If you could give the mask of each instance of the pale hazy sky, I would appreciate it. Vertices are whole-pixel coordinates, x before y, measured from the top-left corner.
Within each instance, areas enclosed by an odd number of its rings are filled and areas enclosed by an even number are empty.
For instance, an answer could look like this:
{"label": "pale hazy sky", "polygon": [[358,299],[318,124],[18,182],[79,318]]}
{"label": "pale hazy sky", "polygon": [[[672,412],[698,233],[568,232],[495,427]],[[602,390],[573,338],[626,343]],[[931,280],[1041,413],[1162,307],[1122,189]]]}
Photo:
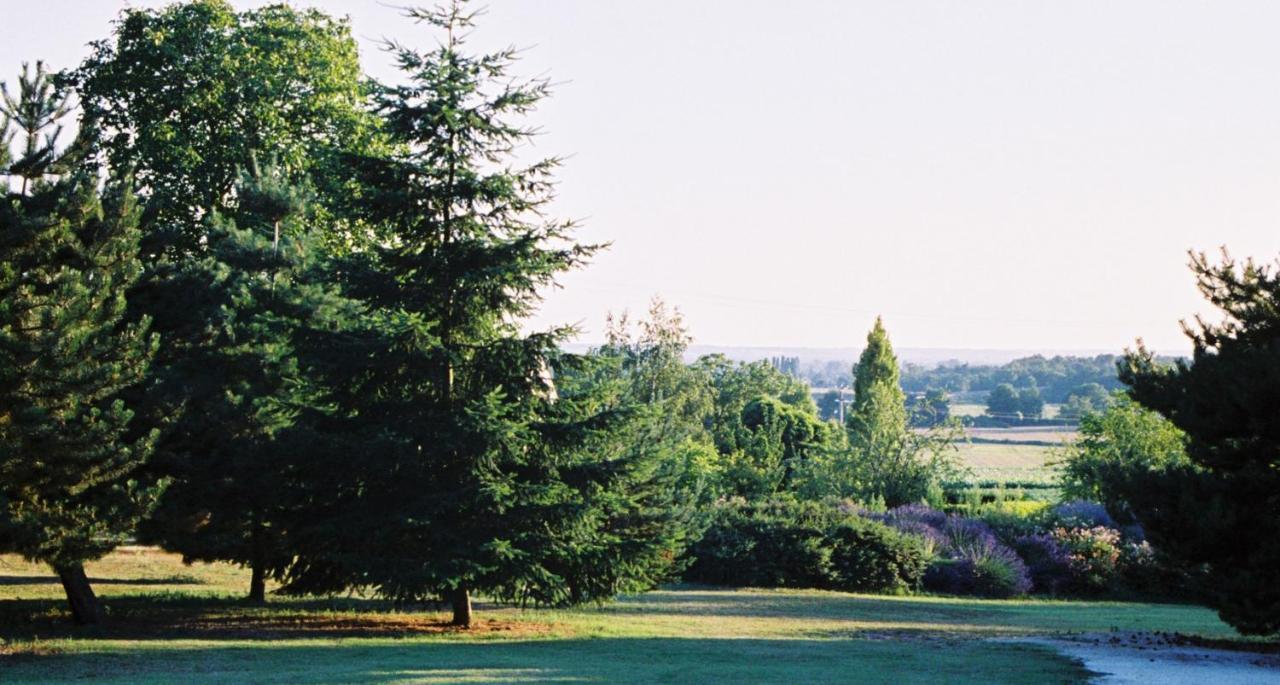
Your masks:
{"label": "pale hazy sky", "polygon": [[[898,347],[1120,349],[1139,335],[1161,350],[1184,347],[1176,320],[1204,309],[1186,268],[1185,250],[1227,247],[1271,261],[1280,251],[1280,48],[1280,2],[1077,1],[831,2],[491,0],[473,46],[530,46],[520,71],[564,82],[535,118],[547,131],[536,151],[573,155],[561,176],[560,214],[584,219],[583,239],[614,242],[612,249],[549,296],[539,322],[583,322],[586,341],[597,340],[607,310],[640,310],[654,293],[680,306],[699,343],[740,345],[857,346],[879,312]],[[1,0],[0,78],[11,79],[22,60],[44,59],[57,68],[75,64],[125,3],[106,0]],[[432,37],[375,0],[297,0],[351,18],[367,70],[380,78],[393,75],[373,41],[385,35],[428,47]]]}

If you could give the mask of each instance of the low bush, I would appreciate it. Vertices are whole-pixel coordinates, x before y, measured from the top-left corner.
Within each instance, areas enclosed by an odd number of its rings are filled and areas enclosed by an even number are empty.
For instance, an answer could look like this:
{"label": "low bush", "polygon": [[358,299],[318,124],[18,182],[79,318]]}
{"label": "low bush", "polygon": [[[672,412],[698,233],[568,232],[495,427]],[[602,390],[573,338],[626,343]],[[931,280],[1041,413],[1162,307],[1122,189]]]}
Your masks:
{"label": "low bush", "polygon": [[763,505],[749,505],[739,502],[719,504],[712,511],[709,524],[701,539],[688,550],[693,562],[683,576],[688,581],[731,586],[788,587],[825,587],[831,583],[832,577],[829,547],[826,538],[829,517],[804,505],[771,503]]}
{"label": "low bush", "polygon": [[948,514],[921,504],[876,511],[849,503],[780,501],[750,504],[740,500],[713,506],[705,536],[690,548],[691,565],[684,577],[689,581],[734,586],[827,588],[862,592],[910,592],[921,588],[940,593],[1010,598],[1033,591],[1051,595],[1152,594],[1167,597],[1188,597],[1196,571],[1177,567],[1141,539],[1141,531],[1119,530],[1103,506],[1081,500],[1052,506],[1030,501],[989,503],[980,507],[976,518]]}
{"label": "low bush", "polygon": [[1059,542],[1069,555],[1074,590],[1087,593],[1096,593],[1110,588],[1120,569],[1121,553],[1121,537],[1119,531],[1100,525],[1089,528],[1055,528],[1050,534]]}
{"label": "low bush", "polygon": [[918,590],[932,555],[929,547],[921,537],[903,533],[877,522],[864,519],[851,519],[836,527],[829,537],[831,544],[831,561],[834,573],[834,586],[838,589],[863,592],[904,592]]}
{"label": "low bush", "polygon": [[1104,506],[1098,503],[1082,500],[1075,500],[1058,504],[1050,510],[1049,519],[1052,526],[1066,528],[1094,528],[1098,527],[1113,528],[1118,526]]}
{"label": "low bush", "polygon": [[1048,503],[1033,501],[1011,501],[984,506],[976,512],[975,516],[987,524],[1000,541],[1010,545],[1022,537],[1034,534],[1042,530],[1050,512]]}
{"label": "low bush", "polygon": [[901,532],[913,534],[927,543],[938,557],[923,576],[924,587],[937,592],[994,597],[1006,597],[1027,594],[1032,586],[1028,570],[1016,553],[998,539],[990,526],[980,520],[950,515],[919,505],[894,508],[875,517]]}
{"label": "low bush", "polygon": [[782,502],[750,505],[740,501],[718,504],[711,513],[711,522],[701,539],[688,550],[693,561],[683,576],[686,581],[733,586],[826,588],[865,592],[904,592],[918,589],[931,556],[928,545],[921,538],[906,534],[864,517],[857,508],[812,503]]}
{"label": "low bush", "polygon": [[1026,564],[1034,587],[1039,592],[1054,595],[1071,592],[1074,582],[1071,554],[1052,534],[1045,532],[1032,532],[1019,537],[1013,547]]}
{"label": "low bush", "polygon": [[978,560],[965,558],[936,560],[928,569],[924,578],[924,585],[927,590],[941,593],[996,598],[1007,598],[1025,595],[1031,586],[1026,574],[1026,569],[1015,555],[1005,557],[990,557]]}

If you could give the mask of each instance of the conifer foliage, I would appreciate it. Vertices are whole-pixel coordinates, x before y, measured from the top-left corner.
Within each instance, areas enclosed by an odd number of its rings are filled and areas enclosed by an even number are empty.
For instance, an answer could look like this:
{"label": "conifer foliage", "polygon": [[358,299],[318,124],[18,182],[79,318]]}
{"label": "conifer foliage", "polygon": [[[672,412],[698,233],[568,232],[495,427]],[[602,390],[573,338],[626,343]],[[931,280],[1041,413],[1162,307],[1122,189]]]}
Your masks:
{"label": "conifer foliage", "polygon": [[[297,420],[322,394],[298,357],[297,343],[312,326],[322,326],[339,301],[316,274],[315,235],[300,225],[307,191],[294,185],[276,162],[259,165],[254,158],[237,185],[235,210],[216,214],[206,223],[206,251],[173,261],[171,269],[157,268],[145,293],[170,325],[182,320],[181,330],[201,331],[158,355],[155,375],[163,386],[179,388],[184,398],[182,418],[169,426],[157,450],[156,469],[172,480],[153,519],[144,528],[145,535],[192,560],[238,562],[251,568],[249,600],[264,601],[266,576],[279,573],[290,561],[284,541],[289,498],[287,492],[298,453],[289,447]],[[184,295],[192,292],[203,293],[198,299]]]}
{"label": "conifer foliage", "polygon": [[881,319],[878,316],[872,330],[868,333],[866,346],[853,370],[854,382],[854,397],[851,412],[846,420],[851,443],[855,445],[873,446],[877,444],[884,450],[907,434],[907,417],[905,407],[905,396],[901,388],[898,361]]}
{"label": "conifer foliage", "polygon": [[[150,453],[153,435],[131,433],[132,412],[120,398],[121,391],[142,379],[156,344],[144,321],[124,324],[125,292],[139,274],[137,213],[126,183],[112,183],[103,197],[95,168],[80,159],[56,151],[56,114],[64,110],[59,96],[41,68],[34,77],[21,79],[19,95],[6,94],[6,112],[19,126],[21,152],[6,170],[6,191],[0,205],[0,403],[0,549],[52,565],[62,581],[76,622],[97,623],[102,613],[83,569],[83,562],[102,556],[129,535],[154,500],[154,492],[133,478]],[[53,181],[49,177],[57,168],[66,172]]]}
{"label": "conifer foliage", "polygon": [[509,74],[515,50],[473,56],[463,50],[476,13],[458,1],[435,10],[408,10],[409,17],[443,33],[437,49],[428,53],[390,44],[407,82],[381,89],[376,105],[401,153],[349,159],[361,182],[354,208],[379,235],[341,269],[348,295],[365,306],[365,314],[349,333],[351,357],[335,371],[348,375],[329,383],[349,423],[338,438],[349,445],[320,470],[351,474],[336,496],[317,501],[309,533],[294,537],[298,558],[287,579],[286,591],[320,593],[359,585],[404,602],[442,598],[452,603],[454,624],[470,626],[472,592],[523,603],[570,604],[614,594],[659,574],[666,549],[650,527],[664,527],[663,514],[647,519],[654,469],[617,439],[628,413],[585,394],[556,392],[552,377],[574,361],[557,350],[570,328],[524,335],[518,326],[559,274],[579,266],[599,248],[573,242],[573,223],[545,217],[559,160],[552,158],[521,165],[514,154],[535,132],[513,121],[529,112],[549,93],[546,81],[516,82]]}
{"label": "conifer foliage", "polygon": [[880,501],[890,506],[921,502],[932,496],[936,498],[940,483],[956,474],[952,444],[956,436],[954,426],[935,427],[926,432],[912,431],[909,426],[905,394],[901,388],[898,362],[884,325],[879,317],[867,337],[867,344],[854,368],[854,401],[846,421],[848,450],[830,461],[828,472],[819,485],[833,494]]}
{"label": "conifer foliage", "polygon": [[1193,359],[1171,366],[1158,363],[1153,354],[1141,346],[1120,364],[1120,377],[1136,402],[1164,416],[1187,436],[1186,459],[1166,460],[1134,469],[1134,475],[1113,494],[1124,498],[1155,544],[1191,565],[1204,565],[1209,572],[1206,592],[1215,600],[1223,619],[1245,633],[1264,634],[1280,632],[1280,439],[1276,408],[1280,406],[1280,278],[1275,266],[1235,260],[1224,252],[1221,263],[1212,263],[1205,254],[1192,254],[1191,266],[1203,295],[1224,316],[1221,324],[1199,319],[1184,327],[1193,345]]}

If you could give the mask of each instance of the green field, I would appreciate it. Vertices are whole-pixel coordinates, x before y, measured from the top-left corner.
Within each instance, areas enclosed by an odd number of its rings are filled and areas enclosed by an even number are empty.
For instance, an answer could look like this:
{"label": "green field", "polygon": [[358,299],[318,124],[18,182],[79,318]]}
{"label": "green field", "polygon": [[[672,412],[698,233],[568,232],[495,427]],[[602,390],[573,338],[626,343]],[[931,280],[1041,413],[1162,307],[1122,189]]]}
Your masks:
{"label": "green field", "polygon": [[680,587],[625,598],[604,606],[562,611],[529,611],[481,605],[479,627],[463,634],[442,625],[443,615],[424,610],[396,612],[382,602],[353,598],[314,601],[274,600],[268,608],[248,608],[236,599],[248,580],[244,571],[225,565],[181,565],[174,556],[143,549],[120,551],[88,568],[112,615],[109,625],[84,631],[68,627],[59,589],[47,569],[0,556],[0,672],[4,683],[327,683],[674,682],[1075,683],[1088,675],[1078,664],[1045,646],[1017,643],[1001,638],[1069,632],[1164,630],[1215,637],[1234,635],[1210,610],[1182,605],[1036,600],[1002,601],[930,597],[884,597],[813,591],[728,590]]}
{"label": "green field", "polygon": [[1049,482],[1056,479],[1056,470],[1053,464],[1059,457],[1060,448],[1046,444],[1033,444],[989,441],[998,430],[985,430],[982,435],[987,436],[983,441],[961,442],[956,445],[959,462],[970,471],[972,481],[1023,481]]}

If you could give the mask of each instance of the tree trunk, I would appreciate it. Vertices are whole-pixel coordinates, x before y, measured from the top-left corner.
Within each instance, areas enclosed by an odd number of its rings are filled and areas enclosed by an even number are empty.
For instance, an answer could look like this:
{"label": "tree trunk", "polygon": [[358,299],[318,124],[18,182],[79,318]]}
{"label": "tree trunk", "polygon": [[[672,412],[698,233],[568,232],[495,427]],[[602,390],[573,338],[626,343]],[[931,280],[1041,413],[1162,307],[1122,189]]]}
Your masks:
{"label": "tree trunk", "polygon": [[251,566],[251,576],[250,587],[247,599],[249,603],[258,604],[265,604],[265,576],[262,562],[256,560]]}
{"label": "tree trunk", "polygon": [[82,564],[74,564],[55,569],[64,588],[74,621],[78,625],[94,625],[101,622],[102,617],[100,604],[93,591],[83,568]]}
{"label": "tree trunk", "polygon": [[250,560],[251,574],[250,587],[247,602],[255,604],[265,604],[265,569],[266,565],[263,540],[264,534],[261,525],[255,522],[252,529],[250,542],[251,562]]}
{"label": "tree trunk", "polygon": [[472,623],[472,606],[469,591],[465,588],[459,588],[451,592],[450,600],[453,614],[452,625],[463,628],[470,628]]}

